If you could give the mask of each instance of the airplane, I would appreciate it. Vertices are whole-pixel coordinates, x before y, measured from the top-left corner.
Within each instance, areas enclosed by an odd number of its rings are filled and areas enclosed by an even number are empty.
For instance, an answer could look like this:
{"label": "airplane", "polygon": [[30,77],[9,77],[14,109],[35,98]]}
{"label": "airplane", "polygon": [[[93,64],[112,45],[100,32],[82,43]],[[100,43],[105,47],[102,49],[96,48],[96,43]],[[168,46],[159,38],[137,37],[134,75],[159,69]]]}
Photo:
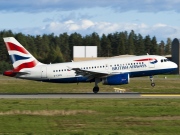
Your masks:
{"label": "airplane", "polygon": [[68,83],[91,82],[95,82],[95,85],[93,89],[94,94],[99,92],[98,83],[102,82],[105,85],[121,85],[130,83],[130,78],[133,77],[150,76],[151,86],[154,87],[155,85],[153,78],[154,75],[162,74],[171,72],[177,69],[177,64],[173,62],[162,56],[154,55],[149,55],[135,56],[119,58],[113,57],[101,60],[95,60],[75,62],[68,62],[53,64],[44,64],[40,62],[30,53],[13,37],[4,37],[4,41],[12,62],[14,69],[10,70],[4,72],[3,75],[13,77],[24,79],[39,81],[45,82],[60,83]]}

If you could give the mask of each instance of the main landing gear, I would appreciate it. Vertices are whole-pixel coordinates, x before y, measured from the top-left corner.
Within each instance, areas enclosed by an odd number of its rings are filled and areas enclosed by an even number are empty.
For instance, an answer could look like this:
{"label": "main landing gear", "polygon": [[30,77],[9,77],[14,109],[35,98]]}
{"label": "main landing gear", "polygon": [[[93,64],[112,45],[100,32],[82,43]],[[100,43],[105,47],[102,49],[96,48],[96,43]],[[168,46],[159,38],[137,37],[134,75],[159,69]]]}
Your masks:
{"label": "main landing gear", "polygon": [[153,76],[150,76],[151,86],[154,87],[155,85],[155,83],[153,81]]}
{"label": "main landing gear", "polygon": [[97,86],[96,85],[93,89],[93,91],[95,94],[99,92],[99,87]]}
{"label": "main landing gear", "polygon": [[98,83],[102,81],[98,78],[95,78],[95,88],[94,86],[93,91],[95,94],[99,92],[99,90]]}

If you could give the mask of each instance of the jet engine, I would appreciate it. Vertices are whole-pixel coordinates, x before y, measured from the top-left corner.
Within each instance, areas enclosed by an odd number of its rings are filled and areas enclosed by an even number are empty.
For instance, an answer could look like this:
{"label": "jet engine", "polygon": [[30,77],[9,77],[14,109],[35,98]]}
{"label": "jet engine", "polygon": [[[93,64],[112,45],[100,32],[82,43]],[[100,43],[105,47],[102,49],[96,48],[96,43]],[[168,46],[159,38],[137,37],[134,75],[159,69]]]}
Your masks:
{"label": "jet engine", "polygon": [[128,84],[129,82],[129,74],[128,73],[124,73],[122,74],[118,74],[110,76],[107,77],[102,79],[102,83],[105,85],[117,85]]}

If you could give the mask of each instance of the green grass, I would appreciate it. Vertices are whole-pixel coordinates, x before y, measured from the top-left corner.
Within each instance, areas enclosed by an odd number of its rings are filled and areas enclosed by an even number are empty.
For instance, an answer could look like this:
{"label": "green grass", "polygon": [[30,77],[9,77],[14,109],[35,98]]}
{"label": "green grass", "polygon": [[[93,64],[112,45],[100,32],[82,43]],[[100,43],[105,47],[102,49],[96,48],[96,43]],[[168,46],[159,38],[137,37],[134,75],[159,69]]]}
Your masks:
{"label": "green grass", "polygon": [[180,133],[180,103],[179,105],[180,99],[40,99],[32,100],[34,99],[26,100],[8,100],[4,99],[0,101],[0,134],[74,134],[81,135],[87,134],[87,135],[91,134],[100,135],[98,134],[125,135],[125,134],[132,135],[137,135],[141,134],[148,135],[156,134],[159,135],[172,134],[176,134]]}
{"label": "green grass", "polygon": [[[65,93],[72,92],[74,93],[79,92],[83,92],[87,93],[88,92],[92,92],[92,88],[94,87],[94,83],[83,83],[75,84],[77,83],[69,84],[56,84],[52,83],[38,82],[27,80],[14,79],[14,78],[0,76],[0,93],[59,93],[63,92]],[[154,79],[156,86],[153,88],[151,87],[149,77],[132,78],[130,79],[130,83],[126,85],[119,85],[115,86],[103,85],[99,82],[100,92],[114,92],[113,88],[117,87],[119,88],[123,88],[127,90],[127,92],[165,92],[163,93],[171,92],[180,93],[180,76],[178,75],[166,75],[168,79],[164,79],[165,74],[160,76],[155,76]]]}
{"label": "green grass", "polygon": [[[0,134],[13,134],[17,135],[21,134],[30,135],[44,134],[51,135],[103,135],[166,135],[172,134],[175,135],[180,133],[180,99],[0,99]],[[55,84],[16,79],[0,76],[0,93],[48,93],[71,92],[91,92],[94,85],[94,83],[67,84]],[[124,88],[131,92],[171,92],[180,93],[180,79],[179,75],[168,75],[166,80],[163,76],[155,76],[156,87],[152,88],[148,77],[137,78],[133,78],[130,80],[130,84],[118,86],[108,86],[100,84],[101,92],[114,92],[114,87]]]}

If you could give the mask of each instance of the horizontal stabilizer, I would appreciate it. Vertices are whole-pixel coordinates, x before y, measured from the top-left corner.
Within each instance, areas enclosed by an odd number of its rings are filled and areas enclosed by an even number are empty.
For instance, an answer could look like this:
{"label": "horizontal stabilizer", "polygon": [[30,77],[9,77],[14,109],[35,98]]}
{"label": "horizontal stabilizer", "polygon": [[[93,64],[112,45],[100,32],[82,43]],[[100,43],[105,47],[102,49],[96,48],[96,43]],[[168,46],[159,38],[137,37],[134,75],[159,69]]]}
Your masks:
{"label": "horizontal stabilizer", "polygon": [[5,76],[13,77],[21,75],[30,74],[27,72],[17,72],[13,70],[10,70],[6,71],[2,74]]}

